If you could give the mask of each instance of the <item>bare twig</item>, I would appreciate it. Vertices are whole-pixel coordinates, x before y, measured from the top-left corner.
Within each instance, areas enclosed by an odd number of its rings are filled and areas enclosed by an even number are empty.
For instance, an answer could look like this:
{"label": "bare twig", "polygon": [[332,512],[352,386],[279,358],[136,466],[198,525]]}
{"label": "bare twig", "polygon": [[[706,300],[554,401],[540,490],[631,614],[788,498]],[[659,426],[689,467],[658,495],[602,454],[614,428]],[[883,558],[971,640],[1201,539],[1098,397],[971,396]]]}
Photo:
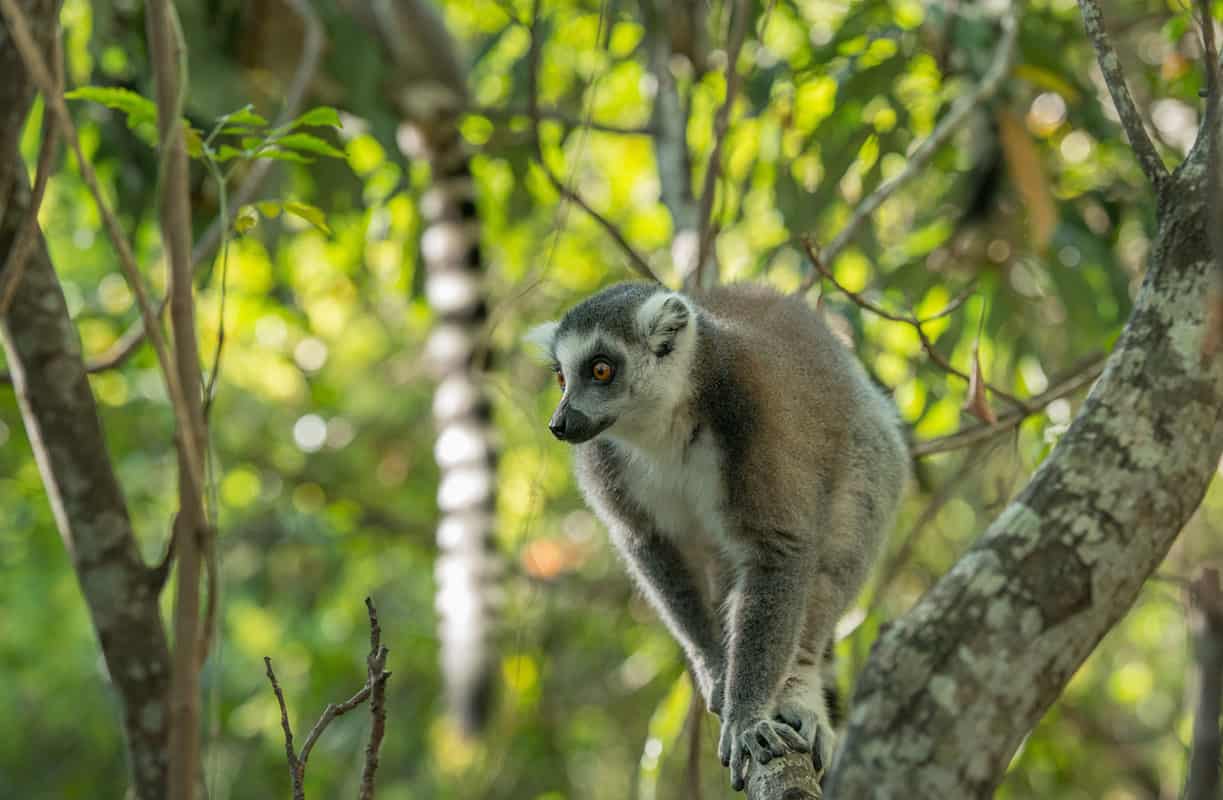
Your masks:
{"label": "bare twig", "polygon": [[[967,382],[971,382],[970,375],[955,367],[934,346],[923,326],[928,322],[948,314],[964,302],[971,293],[959,296],[946,308],[929,318],[920,320],[911,315],[901,314],[889,311],[867,299],[860,293],[849,289],[838,282],[809,237],[803,237],[802,244],[814,268],[813,275],[825,278],[859,307],[875,315],[887,320],[908,325],[915,331],[924,350],[931,361],[942,370]],[[1003,399],[1019,410],[1026,411],[1030,408],[1028,403],[986,382],[985,387],[996,396]]]}
{"label": "bare twig", "polygon": [[704,286],[706,266],[714,241],[715,231],[712,216],[716,185],[721,165],[722,152],[729,128],[729,120],[740,82],[737,63],[746,34],[747,22],[751,9],[748,0],[739,0],[730,7],[731,17],[727,48],[727,60],[725,74],[725,100],[715,115],[714,128],[714,143],[706,170],[698,214],[700,229],[699,247],[695,267],[695,285]]}
{"label": "bare twig", "polygon": [[[0,5],[14,43],[30,76],[45,98],[47,110],[53,113],[62,135],[73,149],[81,176],[93,197],[103,221],[104,227],[116,250],[122,272],[136,299],[164,376],[177,424],[176,436],[192,454],[191,463],[200,463],[194,444],[185,433],[191,430],[190,420],[186,413],[185,398],[164,337],[156,323],[156,317],[129,242],[125,236],[114,213],[104,198],[96,173],[82,150],[76,130],[62,93],[55,93],[55,81],[31,35],[26,17],[14,0],[0,0]],[[191,476],[202,486],[202,473]]]}
{"label": "bare twig", "polygon": [[266,675],[270,681],[279,706],[281,723],[294,800],[304,800],[304,791],[302,787],[302,764],[294,751],[293,736],[284,694],[275,675],[270,657],[265,656]]}
{"label": "bare twig", "polygon": [[321,735],[333,720],[353,710],[369,699],[372,719],[371,735],[367,747],[359,797],[363,800],[373,800],[375,789],[375,774],[378,764],[378,755],[385,728],[385,685],[392,673],[384,671],[389,650],[381,644],[381,630],[375,606],[371,598],[365,598],[370,624],[370,651],[367,657],[367,677],[365,685],[349,699],[337,704],[328,704],[305,738],[299,754],[294,751],[293,737],[284,696],[272,669],[270,656],[264,658],[268,675],[279,704],[286,751],[286,759],[289,766],[294,800],[304,800],[304,778],[309,756]]}
{"label": "bare twig", "polygon": [[541,169],[559,194],[579,207],[598,223],[628,258],[631,267],[643,277],[658,283],[660,282],[645,259],[632,247],[617,227],[588,203],[573,186],[568,185],[551,169],[544,156],[540,129],[541,125],[538,91],[538,71],[542,45],[538,32],[541,9],[541,0],[534,0],[529,30],[530,38],[527,65],[528,116],[531,124],[532,142],[535,158]]}
{"label": "bare twig", "polygon": [[381,630],[376,610],[371,598],[366,597],[366,601],[371,627],[371,650],[367,660],[367,684],[370,688],[371,733],[365,752],[365,759],[359,795],[360,800],[373,800],[375,793],[375,775],[379,762],[379,752],[385,729],[386,716],[385,699],[385,684],[391,673],[384,671],[388,649],[381,645]]}
{"label": "bare twig", "polygon": [[1078,0],[1086,32],[1096,52],[1098,62],[1121,122],[1139,165],[1157,191],[1169,175],[1145,127],[1142,117],[1130,93],[1120,61],[1104,27],[1101,10],[1097,0]]}
{"label": "bare twig", "polygon": [[[996,94],[1009,70],[1015,51],[1023,0],[1011,0],[1001,19],[1001,36],[994,59],[981,81],[971,92],[958,98],[949,111],[927,138],[914,149],[902,171],[882,183],[857,205],[845,226],[824,250],[823,256],[831,264],[849,243],[859,228],[881,204],[921,171],[935,154],[968,119],[971,112]],[[804,294],[819,277],[810,275],[795,293]]]}
{"label": "bare twig", "polygon": [[688,717],[688,750],[686,766],[686,777],[689,787],[687,796],[688,800],[702,800],[703,796],[701,780],[701,726],[705,711],[704,701],[697,689],[697,683],[693,675],[691,682],[693,688]]}
{"label": "bare twig", "polygon": [[1011,410],[999,415],[996,424],[981,423],[950,435],[915,443],[911,449],[911,456],[919,458],[952,451],[984,442],[1017,427],[1031,415],[1043,409],[1053,402],[1089,386],[1101,373],[1105,365],[1106,355],[1098,354],[1089,358],[1043,393],[1026,399],[1026,408]]}
{"label": "bare twig", "polygon": [[1184,800],[1215,800],[1218,796],[1221,749],[1220,725],[1221,701],[1223,694],[1223,590],[1218,569],[1206,567],[1194,581],[1191,590],[1193,613],[1192,626],[1195,634],[1198,664],[1198,699],[1193,729],[1193,735],[1188,772],[1183,796]]}
{"label": "bare twig", "polygon": [[[58,131],[44,103],[44,114],[42,122],[42,138],[30,202],[26,217],[10,250],[0,276],[7,278],[0,300],[0,318],[6,315],[24,274],[29,251],[38,237],[38,215],[51,171],[52,163],[58,144]],[[53,92],[62,93],[63,83],[62,45],[57,25],[53,36],[52,65],[54,80]]]}

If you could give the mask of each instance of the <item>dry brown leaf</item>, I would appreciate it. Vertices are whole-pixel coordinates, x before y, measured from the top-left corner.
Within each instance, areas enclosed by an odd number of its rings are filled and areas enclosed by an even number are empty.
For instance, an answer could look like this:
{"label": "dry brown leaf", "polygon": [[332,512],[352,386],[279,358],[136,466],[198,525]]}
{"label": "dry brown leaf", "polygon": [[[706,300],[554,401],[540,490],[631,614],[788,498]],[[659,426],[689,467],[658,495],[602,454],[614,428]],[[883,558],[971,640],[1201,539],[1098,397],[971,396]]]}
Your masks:
{"label": "dry brown leaf", "polygon": [[978,419],[990,425],[997,423],[997,418],[989,403],[987,395],[979,357],[979,339],[974,344],[972,363],[969,379],[968,395],[962,409]]}

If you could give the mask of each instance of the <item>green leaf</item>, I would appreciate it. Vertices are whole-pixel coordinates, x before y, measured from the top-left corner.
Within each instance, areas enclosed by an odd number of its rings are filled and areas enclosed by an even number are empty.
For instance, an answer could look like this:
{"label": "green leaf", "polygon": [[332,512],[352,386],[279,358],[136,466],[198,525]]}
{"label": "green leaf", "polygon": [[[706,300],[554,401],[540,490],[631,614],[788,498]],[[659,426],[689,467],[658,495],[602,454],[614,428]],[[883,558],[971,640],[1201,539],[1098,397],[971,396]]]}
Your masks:
{"label": "green leaf", "polygon": [[259,211],[264,217],[271,218],[275,218],[279,216],[283,208],[280,203],[269,201],[262,201],[255,204]]}
{"label": "green leaf", "polygon": [[154,102],[133,91],[124,88],[91,86],[84,86],[65,93],[65,98],[71,100],[84,100],[98,103],[112,109],[121,111],[129,117],[129,125],[133,124],[133,119],[152,121],[156,119],[157,110]]}
{"label": "green leaf", "polygon": [[241,158],[246,156],[245,152],[237,149],[229,145],[221,145],[216,154],[214,160],[220,163],[236,158]]}
{"label": "green leaf", "polygon": [[332,229],[327,225],[324,211],[314,206],[298,202],[287,202],[282,206],[285,212],[301,218],[325,234],[330,235]]}
{"label": "green leaf", "polygon": [[189,156],[193,158],[201,158],[203,154],[203,138],[201,132],[191,126],[184,119],[183,124],[183,132],[185,148]]}
{"label": "green leaf", "polygon": [[332,127],[338,129],[342,127],[338,112],[332,107],[317,107],[305,113],[289,123],[288,127],[293,128],[305,126],[324,127]]}
{"label": "green leaf", "polygon": [[233,226],[235,231],[238,235],[244,235],[256,226],[258,219],[258,214],[256,210],[253,206],[248,205],[242,207],[239,211],[234,220]]}
{"label": "green leaf", "polygon": [[253,150],[265,142],[263,138],[249,136],[241,138],[241,146],[247,150]]}
{"label": "green leaf", "polygon": [[260,115],[252,111],[249,105],[226,116],[225,121],[230,124],[243,126],[260,127],[265,127],[269,124],[267,120]]}
{"label": "green leaf", "polygon": [[278,146],[329,157],[342,159],[346,158],[346,154],[318,137],[307,133],[294,133],[286,135],[275,140]]}
{"label": "green leaf", "polygon": [[293,151],[276,149],[267,149],[259,152],[250,157],[254,159],[265,159],[283,161],[302,164],[310,164],[314,163],[314,159],[308,158]]}

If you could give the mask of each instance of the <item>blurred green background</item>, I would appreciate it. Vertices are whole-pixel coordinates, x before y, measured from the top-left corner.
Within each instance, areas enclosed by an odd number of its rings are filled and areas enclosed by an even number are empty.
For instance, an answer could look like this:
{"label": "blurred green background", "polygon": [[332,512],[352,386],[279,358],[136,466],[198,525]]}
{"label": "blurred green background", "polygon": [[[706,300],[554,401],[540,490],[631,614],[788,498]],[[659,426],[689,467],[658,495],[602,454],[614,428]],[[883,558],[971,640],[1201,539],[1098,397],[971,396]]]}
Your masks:
{"label": "blurred green background", "polygon": [[[260,197],[307,202],[326,210],[330,236],[291,217],[264,220],[230,247],[226,353],[212,417],[222,565],[222,639],[206,669],[206,778],[214,800],[289,795],[275,702],[261,660],[272,655],[299,730],[362,684],[368,633],[362,598],[373,594],[390,650],[389,721],[379,780],[381,798],[685,798],[687,685],[678,650],[627,582],[568,474],[568,452],[544,428],[556,392],[550,375],[519,344],[522,332],[605,284],[632,277],[621,254],[586,215],[560,200],[532,158],[526,108],[527,1],[453,0],[442,11],[470,63],[474,110],[461,124],[472,147],[490,299],[491,384],[500,443],[497,543],[508,564],[498,638],[501,700],[485,740],[467,743],[443,714],[433,602],[436,506],[430,378],[421,353],[433,319],[421,291],[419,199],[430,183],[428,166],[399,153],[383,55],[335,0],[314,2],[330,41],[307,102],[341,109],[344,161],[282,166]],[[1024,13],[1017,60],[1003,86],[916,181],[885,205],[832,267],[840,282],[897,310],[930,315],[974,281],[977,293],[957,312],[927,327],[940,352],[967,371],[979,324],[982,366],[992,382],[1021,397],[1037,394],[1084,358],[1108,349],[1126,319],[1152,236],[1153,204],[1107,100],[1073,0],[1035,0]],[[723,279],[759,279],[790,290],[806,273],[795,235],[832,239],[858,200],[905,165],[905,153],[985,71],[998,44],[991,4],[908,0],[780,0],[754,4],[716,207]],[[11,723],[0,741],[0,797],[122,797],[126,781],[116,705],[8,385],[0,387],[0,708]],[[1223,551],[1223,497],[1216,483],[1160,573],[1021,748],[998,795],[1007,798],[1172,798],[1178,794],[1189,744],[1191,652],[1180,580]],[[1078,397],[1059,401],[984,448],[925,459],[890,541],[893,554],[934,497],[946,496],[905,557],[844,627],[842,681],[847,687],[881,623],[904,612],[973,540],[1046,455],[1077,409]],[[648,124],[653,91],[636,3],[550,0],[544,3],[541,103],[570,117],[634,129]],[[270,119],[298,58],[300,29],[283,0],[181,0],[192,68],[186,114],[205,123],[248,102]],[[171,415],[153,354],[148,349],[91,381],[146,558],[159,559],[175,502]],[[668,252],[671,231],[649,137],[544,123],[544,155],[674,283]],[[1117,0],[1107,18],[1136,94],[1169,163],[1180,159],[1197,128],[1200,45],[1187,11],[1177,3]],[[40,217],[87,355],[104,352],[138,315],[73,160],[66,157],[50,184]],[[844,318],[868,367],[887,386],[919,439],[948,434],[967,424],[964,382],[931,366],[911,328],[867,316],[832,290],[824,306]],[[132,0],[65,0],[63,14],[68,85],[118,85],[151,95],[142,6]],[[158,259],[155,157],[113,111],[73,102],[84,145],[147,266]],[[308,797],[355,795],[368,716],[356,712],[331,726],[309,762]],[[725,87],[721,67],[700,75],[678,62],[681,90],[690,96],[689,145],[702,175]],[[199,286],[200,343],[208,364],[216,344],[220,295],[215,269]],[[705,798],[732,796],[713,754],[716,720],[703,719]],[[218,211],[218,194],[200,171],[192,196],[199,231]],[[712,49],[725,41],[727,2],[711,2]],[[23,153],[35,163],[42,102],[27,125]]]}

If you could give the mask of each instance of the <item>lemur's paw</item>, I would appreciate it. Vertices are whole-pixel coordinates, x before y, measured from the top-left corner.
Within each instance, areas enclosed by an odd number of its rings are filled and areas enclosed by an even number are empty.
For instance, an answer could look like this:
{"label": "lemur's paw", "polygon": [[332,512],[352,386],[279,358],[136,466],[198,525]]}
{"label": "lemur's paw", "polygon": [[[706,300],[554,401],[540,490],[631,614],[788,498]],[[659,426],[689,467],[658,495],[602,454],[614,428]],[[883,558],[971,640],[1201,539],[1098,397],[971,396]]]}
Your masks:
{"label": "lemur's paw", "polygon": [[813,768],[819,774],[829,766],[836,744],[836,733],[825,723],[821,722],[817,712],[798,704],[783,702],[778,707],[776,718],[790,727],[802,737],[807,746],[802,750],[811,752]]}
{"label": "lemur's paw", "polygon": [[763,764],[792,750],[806,752],[810,750],[810,745],[788,724],[764,718],[759,715],[742,716],[728,715],[723,721],[718,753],[723,765],[730,767],[732,788],[737,791],[744,789],[749,760]]}

